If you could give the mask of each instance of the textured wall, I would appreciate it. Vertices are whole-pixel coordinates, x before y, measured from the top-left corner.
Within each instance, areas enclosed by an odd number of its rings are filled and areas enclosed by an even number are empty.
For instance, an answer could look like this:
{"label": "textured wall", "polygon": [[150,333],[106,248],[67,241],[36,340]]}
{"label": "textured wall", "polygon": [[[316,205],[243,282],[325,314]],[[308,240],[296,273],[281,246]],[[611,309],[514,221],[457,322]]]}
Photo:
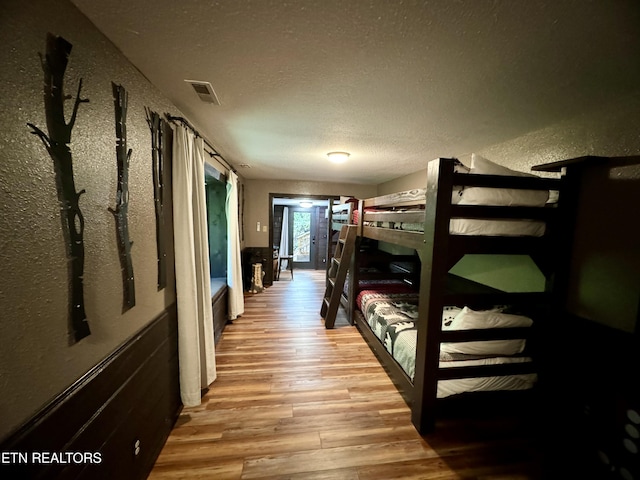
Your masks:
{"label": "textured wall", "polygon": [[605,165],[595,166],[585,174],[580,210],[577,217],[577,228],[578,241],[574,244],[572,286],[568,300],[569,309],[582,317],[592,319],[631,332],[638,329],[640,298],[640,226],[637,219],[637,207],[640,203],[640,157],[635,157],[636,165],[622,166]]}
{"label": "textured wall", "polygon": [[[0,109],[2,116],[0,135],[0,193],[2,205],[0,220],[0,340],[0,438],[6,435],[148,323],[174,301],[173,254],[169,249],[168,287],[158,293],[154,206],[151,173],[150,132],[144,114],[145,105],[158,112],[179,114],[84,16],[66,0],[21,2],[12,0],[4,3],[0,26]],[[73,45],[65,78],[65,93],[75,95],[79,79],[83,79],[83,96],[91,101],[81,104],[71,142],[77,190],[86,189],[79,202],[86,222],[84,233],[85,251],[84,289],[85,307],[92,334],[70,347],[67,337],[68,287],[67,261],[52,161],[37,136],[30,134],[27,121],[46,131],[43,97],[43,74],[38,53],[44,53],[47,32],[62,36]],[[122,84],[129,92],[128,146],[133,149],[130,170],[129,193],[130,198],[129,223],[136,291],[136,305],[123,315],[121,311],[123,291],[113,215],[106,208],[115,206],[117,174],[114,115],[111,81]],[[74,102],[68,101],[65,107],[68,119]]]}
{"label": "textured wall", "polygon": [[[275,194],[318,195],[353,196],[357,198],[368,198],[376,195],[376,187],[372,185],[344,184],[319,182],[295,181],[252,180],[246,178],[244,197],[246,206],[244,212],[244,224],[245,246],[250,247],[262,247],[269,246],[269,231],[262,231],[262,226],[269,226],[269,193]],[[261,223],[261,232],[256,231],[257,222]]]}

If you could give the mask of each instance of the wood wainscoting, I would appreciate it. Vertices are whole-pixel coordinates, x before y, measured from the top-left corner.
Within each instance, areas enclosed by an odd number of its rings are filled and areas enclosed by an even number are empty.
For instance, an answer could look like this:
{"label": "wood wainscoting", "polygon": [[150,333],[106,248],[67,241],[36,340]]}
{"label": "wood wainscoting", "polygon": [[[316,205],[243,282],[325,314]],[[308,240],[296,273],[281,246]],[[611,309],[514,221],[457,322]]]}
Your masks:
{"label": "wood wainscoting", "polygon": [[214,333],[214,341],[216,345],[222,336],[225,327],[228,321],[228,287],[225,285],[212,294],[212,309]]}
{"label": "wood wainscoting", "polygon": [[[177,339],[177,311],[174,303],[146,327],[92,369],[44,408],[15,433],[0,445],[1,452],[21,452],[28,455],[28,462],[0,465],[0,478],[23,479],[143,479],[147,477],[179,414],[181,407],[179,386]],[[32,462],[34,452],[42,452],[49,456],[62,454],[62,461],[48,462]],[[79,462],[80,456],[70,457],[73,452],[90,453],[89,458]]]}

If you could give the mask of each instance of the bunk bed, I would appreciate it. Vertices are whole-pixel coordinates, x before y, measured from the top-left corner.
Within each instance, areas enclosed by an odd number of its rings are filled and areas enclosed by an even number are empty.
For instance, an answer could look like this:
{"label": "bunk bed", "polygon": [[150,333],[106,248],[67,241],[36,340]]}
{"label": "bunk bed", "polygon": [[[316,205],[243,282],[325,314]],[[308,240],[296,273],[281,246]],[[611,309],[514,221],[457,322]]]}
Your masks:
{"label": "bunk bed", "polygon": [[[534,167],[537,171],[558,172],[557,178],[543,178],[506,169],[475,155],[470,170],[455,159],[439,158],[428,163],[426,188],[361,200],[357,210],[351,210],[349,205],[332,207],[336,211],[343,209],[346,215],[333,228],[348,222],[357,225],[359,242],[367,238],[416,249],[419,259],[419,280],[405,282],[410,288],[394,287],[389,293],[363,280],[361,264],[362,248],[357,248],[351,265],[349,286],[344,291],[344,303],[351,318],[411,407],[412,421],[420,433],[429,433],[435,426],[437,406],[444,399],[474,392],[532,389],[537,381],[535,341],[552,326],[566,293],[573,224],[581,167],[596,157],[588,157]],[[545,277],[545,291],[509,293],[450,274],[449,270],[466,254],[496,254],[529,255]],[[391,262],[401,274],[407,262]]]}
{"label": "bunk bed", "polygon": [[[410,256],[392,255],[377,251],[367,244],[366,240],[358,242],[358,255],[352,259],[341,294],[340,304],[345,310],[350,323],[353,324],[353,312],[354,302],[350,301],[356,294],[356,288],[362,288],[366,286],[370,289],[393,290],[404,290],[417,283],[415,265],[417,256]],[[343,226],[358,224],[358,209],[359,201],[353,197],[344,197],[340,203],[332,204],[330,210],[330,236],[334,245]],[[327,270],[327,282],[329,282],[330,264]]]}
{"label": "bunk bed", "polygon": [[354,214],[357,214],[357,208],[359,204],[359,201],[353,197],[349,197],[342,200],[340,203],[331,205],[331,227],[334,232],[339,232],[342,226],[356,223],[354,218]]}

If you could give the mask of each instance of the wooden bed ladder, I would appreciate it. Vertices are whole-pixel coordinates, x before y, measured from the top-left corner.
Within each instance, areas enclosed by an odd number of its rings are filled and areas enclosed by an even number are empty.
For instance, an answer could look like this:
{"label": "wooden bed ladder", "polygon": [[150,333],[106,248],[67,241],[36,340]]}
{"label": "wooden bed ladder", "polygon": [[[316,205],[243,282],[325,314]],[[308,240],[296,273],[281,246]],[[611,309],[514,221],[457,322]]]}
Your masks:
{"label": "wooden bed ladder", "polygon": [[341,228],[339,237],[331,263],[327,273],[327,280],[325,292],[320,314],[325,320],[325,327],[329,329],[334,327],[335,322],[345,281],[351,258],[354,252],[356,240],[356,225],[344,225]]}

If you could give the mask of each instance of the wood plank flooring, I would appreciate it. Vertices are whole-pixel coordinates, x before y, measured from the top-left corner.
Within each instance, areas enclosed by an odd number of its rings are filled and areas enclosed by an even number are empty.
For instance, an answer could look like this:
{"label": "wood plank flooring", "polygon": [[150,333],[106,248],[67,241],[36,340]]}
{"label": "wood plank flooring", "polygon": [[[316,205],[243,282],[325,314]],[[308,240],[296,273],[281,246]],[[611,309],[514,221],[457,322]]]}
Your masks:
{"label": "wood plank flooring", "polygon": [[487,479],[541,479],[541,458],[529,422],[510,419],[476,418],[463,414],[439,421],[436,432],[422,438],[411,424],[409,408],[355,327],[348,326],[342,308],[333,330],[326,330],[319,314],[324,290],[324,271],[297,270],[293,282],[285,275],[262,293],[246,296],[245,314],[226,327],[216,351],[218,377],[198,407],[184,408],[150,475],[150,479],[196,479],[385,480],[482,478]]}

